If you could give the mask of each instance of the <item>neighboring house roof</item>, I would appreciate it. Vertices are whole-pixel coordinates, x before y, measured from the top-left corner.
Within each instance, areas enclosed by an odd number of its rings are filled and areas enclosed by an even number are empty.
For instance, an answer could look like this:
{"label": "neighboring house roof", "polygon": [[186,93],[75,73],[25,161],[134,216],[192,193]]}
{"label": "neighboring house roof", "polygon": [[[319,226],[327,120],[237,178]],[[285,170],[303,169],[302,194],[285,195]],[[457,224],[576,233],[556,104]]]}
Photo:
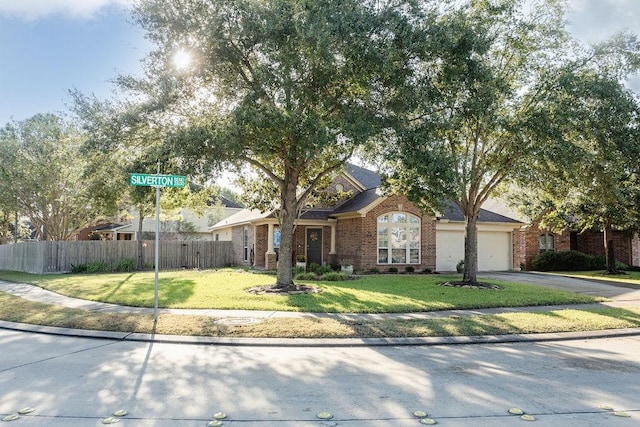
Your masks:
{"label": "neighboring house roof", "polygon": [[[213,196],[206,202],[207,206],[211,206],[217,203],[218,199],[224,207],[228,208],[232,208],[243,209],[245,206],[229,199],[221,194]],[[189,184],[190,189],[195,192],[201,190],[204,186],[191,182]]]}
{"label": "neighboring house roof", "polygon": [[123,226],[123,224],[113,223],[106,223],[108,224],[103,224],[93,229],[93,231],[111,231]]}
{"label": "neighboring house roof", "polygon": [[242,209],[244,208],[244,206],[221,195],[217,196],[215,196],[210,200],[207,203],[208,207],[214,204],[219,200],[222,205],[227,208]]}
{"label": "neighboring house roof", "polygon": [[362,186],[364,190],[366,190],[378,187],[381,185],[381,176],[377,173],[368,169],[350,163],[346,163],[344,167],[345,172],[352,178],[356,180]]}
{"label": "neighboring house roof", "polygon": [[247,224],[257,220],[264,219],[270,216],[272,214],[269,212],[263,213],[256,209],[244,209],[220,221],[214,225],[210,228],[211,230],[229,227],[229,226],[236,225]]}

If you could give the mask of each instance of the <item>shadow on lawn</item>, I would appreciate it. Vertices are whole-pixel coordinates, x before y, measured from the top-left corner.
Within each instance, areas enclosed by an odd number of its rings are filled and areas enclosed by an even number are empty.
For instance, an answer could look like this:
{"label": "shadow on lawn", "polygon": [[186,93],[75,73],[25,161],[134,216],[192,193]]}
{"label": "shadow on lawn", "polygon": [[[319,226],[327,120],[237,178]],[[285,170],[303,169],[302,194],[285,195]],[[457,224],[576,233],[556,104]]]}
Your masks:
{"label": "shadow on lawn", "polygon": [[[131,276],[128,276],[125,280],[121,281],[105,298],[101,298],[102,301],[136,307],[154,307],[154,293],[155,283],[153,280],[142,284],[128,284],[128,286],[124,286]],[[190,279],[178,278],[160,278],[158,282],[158,292],[159,306],[164,307],[174,304],[181,303],[186,301],[193,296],[196,286],[196,282]]]}

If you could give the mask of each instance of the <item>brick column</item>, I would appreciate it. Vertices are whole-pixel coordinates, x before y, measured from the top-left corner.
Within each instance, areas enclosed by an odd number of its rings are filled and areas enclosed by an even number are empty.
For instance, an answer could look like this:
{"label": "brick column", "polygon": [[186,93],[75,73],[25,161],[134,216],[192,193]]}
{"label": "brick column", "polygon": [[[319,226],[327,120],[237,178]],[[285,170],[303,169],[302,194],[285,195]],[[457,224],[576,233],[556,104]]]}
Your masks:
{"label": "brick column", "polygon": [[632,266],[640,266],[640,239],[638,233],[634,233],[634,234],[631,240],[631,262]]}
{"label": "brick column", "polygon": [[275,252],[271,253],[267,252],[266,254],[265,252],[265,269],[270,270],[275,270],[277,267],[276,256]]}

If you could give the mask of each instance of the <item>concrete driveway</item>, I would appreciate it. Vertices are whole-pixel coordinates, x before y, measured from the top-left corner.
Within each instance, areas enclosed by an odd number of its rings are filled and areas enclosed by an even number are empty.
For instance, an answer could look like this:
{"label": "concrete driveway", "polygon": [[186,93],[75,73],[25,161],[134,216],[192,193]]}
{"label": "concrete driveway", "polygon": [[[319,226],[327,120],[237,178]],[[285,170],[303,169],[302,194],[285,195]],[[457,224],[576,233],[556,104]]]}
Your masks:
{"label": "concrete driveway", "polygon": [[486,278],[516,282],[520,283],[537,285],[584,294],[609,298],[617,302],[640,302],[640,285],[628,284],[627,283],[590,279],[573,278],[551,273],[531,272],[487,272],[478,274],[478,278]]}

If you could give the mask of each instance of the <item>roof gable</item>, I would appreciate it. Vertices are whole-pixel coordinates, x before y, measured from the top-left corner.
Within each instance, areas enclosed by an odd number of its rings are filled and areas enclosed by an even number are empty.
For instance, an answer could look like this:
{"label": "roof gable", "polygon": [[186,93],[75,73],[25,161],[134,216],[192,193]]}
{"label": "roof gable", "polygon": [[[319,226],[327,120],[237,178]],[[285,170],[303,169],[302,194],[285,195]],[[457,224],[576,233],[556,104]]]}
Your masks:
{"label": "roof gable", "polygon": [[346,175],[358,184],[363,190],[367,190],[381,186],[381,176],[377,173],[373,171],[356,165],[351,163],[346,163],[344,166],[344,171]]}

